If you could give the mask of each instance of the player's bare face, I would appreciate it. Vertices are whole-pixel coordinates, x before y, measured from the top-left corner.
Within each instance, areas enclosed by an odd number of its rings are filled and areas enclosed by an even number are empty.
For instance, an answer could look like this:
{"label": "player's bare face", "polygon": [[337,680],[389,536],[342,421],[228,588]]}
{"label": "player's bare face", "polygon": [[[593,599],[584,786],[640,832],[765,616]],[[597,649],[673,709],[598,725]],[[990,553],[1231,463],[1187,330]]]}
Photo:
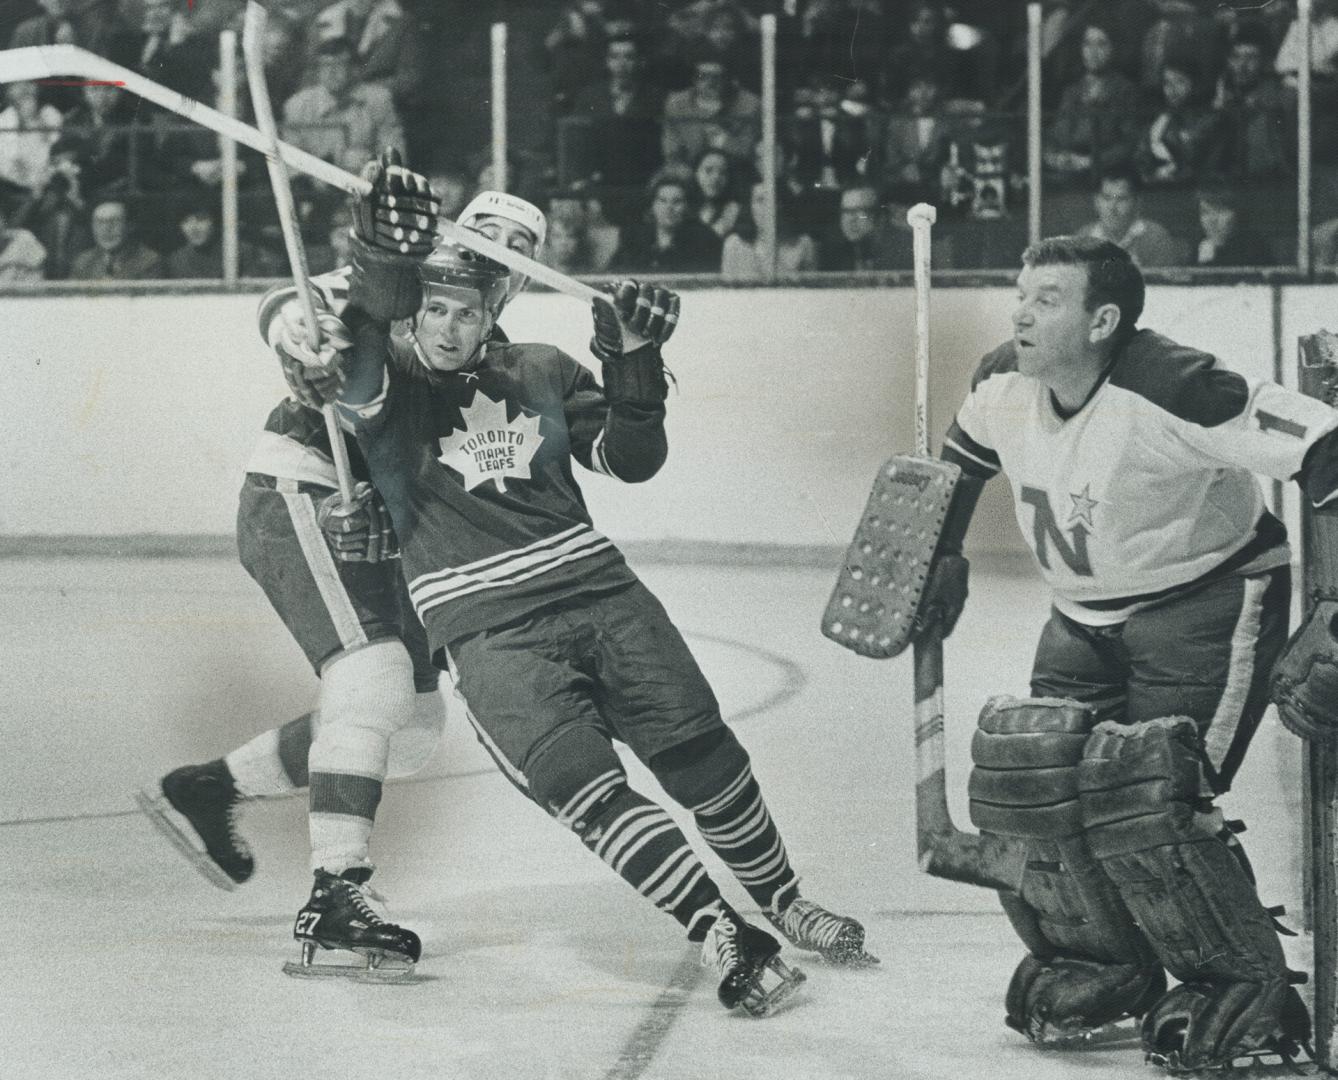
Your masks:
{"label": "player's bare face", "polygon": [[[535,258],[537,238],[528,228],[508,219],[491,215],[487,215],[474,219],[467,227],[483,235],[488,239],[512,251],[530,258]],[[509,297],[515,297],[524,287],[529,277],[518,271],[513,271],[510,276]]]}
{"label": "player's bare face", "polygon": [[478,294],[463,290],[454,290],[450,293],[435,290],[422,310],[415,333],[422,355],[433,370],[444,372],[460,371],[473,367],[479,356],[480,348],[490,328],[488,319]]}
{"label": "player's bare face", "polygon": [[1017,280],[1017,304],[1013,314],[1014,335],[1019,371],[1049,384],[1051,376],[1063,377],[1092,347],[1091,339],[1093,315],[1086,307],[1087,271],[1082,265],[1025,266]]}

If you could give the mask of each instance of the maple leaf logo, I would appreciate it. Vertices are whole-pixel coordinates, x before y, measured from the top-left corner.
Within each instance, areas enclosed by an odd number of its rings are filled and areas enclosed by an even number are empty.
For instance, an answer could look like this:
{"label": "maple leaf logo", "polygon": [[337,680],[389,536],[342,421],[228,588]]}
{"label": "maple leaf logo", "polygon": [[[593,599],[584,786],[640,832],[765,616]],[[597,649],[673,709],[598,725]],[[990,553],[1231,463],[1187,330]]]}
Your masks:
{"label": "maple leaf logo", "polygon": [[528,416],[522,409],[514,421],[508,421],[505,402],[496,402],[478,390],[470,407],[461,410],[465,428],[440,439],[440,462],[460,473],[467,491],[489,480],[494,481],[499,492],[506,491],[506,477],[530,479],[530,462],[545,438],[539,434],[539,418]]}

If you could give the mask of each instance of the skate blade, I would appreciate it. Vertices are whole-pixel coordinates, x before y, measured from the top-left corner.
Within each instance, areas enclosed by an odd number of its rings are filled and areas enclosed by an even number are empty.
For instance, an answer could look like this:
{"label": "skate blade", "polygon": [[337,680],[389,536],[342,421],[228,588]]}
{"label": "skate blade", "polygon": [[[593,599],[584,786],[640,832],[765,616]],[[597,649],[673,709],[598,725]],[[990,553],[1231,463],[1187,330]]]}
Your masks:
{"label": "skate blade", "polygon": [[[1145,1062],[1162,1067],[1169,1075],[1184,1077],[1265,1077],[1334,1075],[1331,1071],[1320,1070],[1310,1044],[1302,1044],[1285,1053],[1272,1046],[1241,1053],[1226,1061],[1190,1068],[1181,1063],[1179,1050],[1168,1053],[1150,1052],[1145,1055]],[[1303,1051],[1308,1055],[1308,1060],[1297,1060],[1297,1055]]]}
{"label": "skate blade", "polygon": [[[807,978],[801,969],[790,967],[777,957],[772,957],[759,974],[756,984],[741,1003],[748,1014],[756,1019],[773,1015],[800,990]],[[768,987],[763,985],[764,981],[769,981],[769,975],[779,981]]]}
{"label": "skate blade", "polygon": [[387,954],[370,953],[349,955],[363,955],[364,963],[342,962],[318,963],[304,956],[302,960],[284,962],[282,972],[292,977],[313,979],[338,978],[366,984],[409,984],[427,981],[427,977],[417,972],[415,963],[404,958]]}
{"label": "skate blade", "polygon": [[175,813],[161,794],[154,794],[149,788],[135,792],[135,800],[140,809],[161,833],[166,837],[203,877],[218,888],[227,891],[236,891],[237,884],[202,850],[196,847],[188,832],[174,821],[171,815]]}
{"label": "skate blade", "polygon": [[828,964],[855,970],[873,968],[881,963],[880,958],[861,948],[857,951],[834,951],[820,952],[819,956]]}
{"label": "skate blade", "polygon": [[1070,1028],[1042,1023],[1026,1033],[1029,1039],[1043,1049],[1069,1051],[1089,1049],[1095,1050],[1111,1048],[1123,1044],[1142,1043],[1138,1023],[1114,1022],[1094,1028]]}

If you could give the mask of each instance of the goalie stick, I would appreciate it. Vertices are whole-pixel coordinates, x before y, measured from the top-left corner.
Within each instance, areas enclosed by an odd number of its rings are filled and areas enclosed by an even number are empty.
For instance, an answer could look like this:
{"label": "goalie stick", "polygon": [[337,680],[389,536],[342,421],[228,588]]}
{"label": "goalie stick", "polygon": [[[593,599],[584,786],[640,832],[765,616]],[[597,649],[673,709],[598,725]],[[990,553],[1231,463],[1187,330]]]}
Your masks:
{"label": "goalie stick", "polygon": [[[133,94],[263,154],[275,153],[290,168],[354,195],[365,195],[371,188],[366,181],[281,140],[271,143],[260,130],[84,49],[71,45],[49,45],[0,50],[0,83],[66,77],[113,82]],[[598,290],[445,219],[438,222],[439,233],[555,290],[589,304],[602,294]]]}

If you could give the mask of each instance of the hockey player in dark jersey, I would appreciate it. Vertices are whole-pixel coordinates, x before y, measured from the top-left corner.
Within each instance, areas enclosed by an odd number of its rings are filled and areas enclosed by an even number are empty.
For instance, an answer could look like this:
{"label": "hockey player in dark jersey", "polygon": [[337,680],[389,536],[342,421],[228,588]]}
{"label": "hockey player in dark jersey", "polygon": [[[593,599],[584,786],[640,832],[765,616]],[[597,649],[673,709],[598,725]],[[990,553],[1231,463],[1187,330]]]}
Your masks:
{"label": "hockey player in dark jersey", "polygon": [[[310,785],[313,897],[370,928],[365,932],[384,950],[415,960],[419,946],[413,932],[384,924],[361,895],[373,868],[368,848],[383,777],[408,776],[428,762],[444,726],[445,710],[422,626],[412,609],[400,571],[397,543],[354,439],[345,437],[357,489],[354,505],[342,506],[313,375],[319,369],[296,332],[300,309],[292,285],[272,290],[260,303],[260,325],[275,346],[283,336],[288,352],[279,353],[293,395],[274,408],[248,465],[238,513],[238,542],[243,564],[262,587],[321,678],[320,708],[256,737],[218,760],[174,770],[138,796],[141,806],[212,882],[228,889],[251,878],[255,861],[237,826],[237,810],[246,799],[287,794]],[[532,258],[542,252],[547,219],[538,208],[509,194],[484,191],[465,208],[458,222]],[[316,919],[305,908],[296,928],[308,958],[313,944],[349,944],[347,928],[328,910]],[[348,299],[348,269],[312,279],[327,318],[335,318]],[[525,288],[526,280],[513,278],[507,300]],[[338,973],[363,969],[331,966]]]}
{"label": "hockey player in dark jersey", "polygon": [[[1060,805],[1072,805],[1089,870],[1031,859],[1021,891],[1000,896],[1028,951],[1007,993],[1008,1024],[1041,1041],[1083,1033],[1119,1017],[1140,1016],[1147,1055],[1172,1072],[1225,1068],[1236,1058],[1271,1053],[1291,1058],[1309,1036],[1309,1020],[1283,956],[1274,923],[1256,895],[1252,871],[1213,800],[1228,791],[1267,704],[1269,673],[1287,637],[1290,557],[1284,527],[1267,509],[1255,474],[1297,482],[1316,504],[1332,499],[1338,479],[1338,413],[1315,399],[1224,369],[1215,358],[1136,326],[1145,299],[1142,277],[1123,249],[1104,241],[1060,236],[1028,248],[1019,280],[1013,339],[986,356],[945,440],[943,456],[962,470],[926,593],[941,630],[950,631],[967,597],[961,541],[983,483],[1002,471],[1012,485],[1018,522],[1052,594],[1053,607],[1035,654],[1026,724],[992,738],[1045,749],[1007,758],[1012,771],[991,773],[1015,836],[1024,805],[1036,807],[1028,836],[1048,843]],[[1099,930],[1121,940],[1121,964],[1061,910],[1080,873],[1104,873],[1130,914]],[[1086,717],[1073,761],[1064,757],[1074,714]],[[975,819],[983,830],[996,812],[986,805]],[[1166,991],[1163,967],[1181,983]],[[1023,757],[1048,771],[1019,767]]]}
{"label": "hockey player in dark jersey", "polygon": [[[730,907],[676,824],[663,809],[631,788],[611,743],[618,738],[646,763],[670,797],[692,811],[699,833],[786,939],[837,962],[869,962],[862,925],[799,896],[798,881],[742,745],[723,721],[715,697],[678,631],[608,538],[594,528],[573,473],[572,462],[630,483],[650,479],[665,459],[665,375],[659,347],[677,323],[678,298],[664,289],[626,281],[596,306],[594,351],[602,364],[603,386],[587,368],[551,346],[496,343],[488,339],[507,288],[507,268],[447,243],[422,264],[406,258],[399,272],[421,274],[422,296],[406,339],[389,333],[404,286],[384,264],[353,271],[345,317],[355,345],[340,353],[339,409],[355,426],[368,469],[394,521],[409,591],[437,662],[449,671],[480,740],[509,778],[651,902],[680,922],[718,973],[721,1004],[763,1016],[802,979],[779,962],[780,942]],[[368,200],[373,208],[386,196],[379,177]]]}

